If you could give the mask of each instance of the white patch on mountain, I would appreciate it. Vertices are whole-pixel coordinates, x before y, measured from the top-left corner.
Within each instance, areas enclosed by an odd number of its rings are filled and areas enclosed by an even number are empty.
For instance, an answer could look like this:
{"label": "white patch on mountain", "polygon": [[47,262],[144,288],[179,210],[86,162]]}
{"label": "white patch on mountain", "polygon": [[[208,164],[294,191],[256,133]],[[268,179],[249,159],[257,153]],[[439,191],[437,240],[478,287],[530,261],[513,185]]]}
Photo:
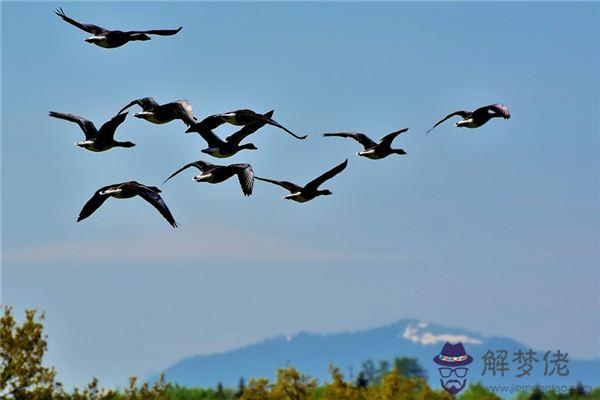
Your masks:
{"label": "white patch on mountain", "polygon": [[421,322],[415,325],[409,322],[402,335],[403,338],[410,340],[415,343],[420,343],[424,345],[435,345],[447,342],[454,343],[461,342],[464,344],[480,344],[483,342],[476,338],[464,334],[442,333],[435,333],[424,331],[422,330],[428,326],[428,323]]}

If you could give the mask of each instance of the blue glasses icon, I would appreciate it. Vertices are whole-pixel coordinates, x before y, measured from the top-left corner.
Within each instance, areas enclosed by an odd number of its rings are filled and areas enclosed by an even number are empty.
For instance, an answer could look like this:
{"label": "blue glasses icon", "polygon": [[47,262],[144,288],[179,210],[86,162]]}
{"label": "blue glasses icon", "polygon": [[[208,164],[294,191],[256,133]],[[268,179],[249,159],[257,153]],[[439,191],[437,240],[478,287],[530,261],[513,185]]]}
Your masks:
{"label": "blue glasses icon", "polygon": [[468,372],[468,368],[462,367],[458,368],[454,368],[444,367],[443,368],[439,368],[439,372],[441,377],[446,378],[450,377],[453,373],[459,378],[464,378]]}

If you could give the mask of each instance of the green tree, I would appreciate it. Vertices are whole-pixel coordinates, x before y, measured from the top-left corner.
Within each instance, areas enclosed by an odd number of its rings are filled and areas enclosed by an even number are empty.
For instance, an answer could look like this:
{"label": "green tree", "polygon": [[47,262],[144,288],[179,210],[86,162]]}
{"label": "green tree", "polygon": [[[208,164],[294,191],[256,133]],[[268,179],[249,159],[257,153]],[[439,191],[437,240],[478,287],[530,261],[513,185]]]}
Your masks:
{"label": "green tree", "polygon": [[264,378],[258,379],[251,379],[248,384],[245,388],[240,398],[242,400],[264,400],[268,398],[269,391],[272,385],[270,383],[268,379]]}
{"label": "green tree", "polygon": [[235,392],[234,397],[237,399],[241,398],[242,395],[244,391],[246,384],[245,386],[245,381],[243,377],[240,377],[238,384],[237,391]]}
{"label": "green tree", "polygon": [[24,321],[20,324],[12,317],[12,307],[3,307],[3,313],[0,319],[0,399],[21,399],[29,398],[50,399],[55,391],[61,388],[60,383],[55,382],[56,372],[54,368],[42,366],[42,362],[44,354],[47,348],[47,339],[43,332],[43,326],[44,314],[37,316],[35,310],[26,310]]}
{"label": "green tree", "polygon": [[299,373],[294,367],[288,366],[288,367],[277,370],[277,380],[272,388],[268,398],[274,400],[307,400],[311,398],[317,386],[316,380],[312,379],[305,375]]}
{"label": "green tree", "polygon": [[480,383],[474,383],[469,385],[469,387],[459,396],[459,400],[500,400],[502,399],[493,392],[488,390]]}
{"label": "green tree", "polygon": [[377,371],[375,366],[372,360],[368,360],[364,362],[363,361],[361,373],[362,372],[363,372],[365,379],[366,377],[367,384],[375,383],[375,382],[377,378]]}
{"label": "green tree", "polygon": [[427,380],[427,374],[424,368],[423,369],[416,358],[400,357],[396,357],[393,362],[394,369],[396,370],[399,375],[407,377],[420,377]]}
{"label": "green tree", "polygon": [[367,387],[369,383],[368,379],[367,379],[364,371],[360,371],[355,381],[355,386],[359,388],[365,388]]}

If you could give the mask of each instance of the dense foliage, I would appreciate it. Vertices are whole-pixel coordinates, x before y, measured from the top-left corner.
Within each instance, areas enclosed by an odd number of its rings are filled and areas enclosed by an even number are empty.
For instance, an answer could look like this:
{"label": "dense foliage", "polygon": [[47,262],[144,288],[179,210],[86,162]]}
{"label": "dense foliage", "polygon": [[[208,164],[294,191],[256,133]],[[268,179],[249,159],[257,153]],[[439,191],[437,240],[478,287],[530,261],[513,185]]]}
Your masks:
{"label": "dense foliage", "polygon": [[[136,378],[130,378],[129,386],[121,392],[100,388],[96,379],[92,379],[85,388],[68,391],[57,381],[55,368],[43,366],[43,357],[47,347],[46,337],[43,333],[44,314],[37,316],[35,311],[26,311],[24,319],[20,324],[13,318],[11,307],[4,307],[0,319],[0,400],[170,400],[409,400],[451,400],[452,396],[441,390],[433,390],[427,385],[425,372],[414,358],[398,358],[390,363],[383,361],[377,366],[371,361],[365,362],[355,379],[347,379],[338,368],[330,366],[331,380],[319,385],[317,381],[289,366],[278,370],[276,380],[272,382],[265,378],[251,379],[247,383],[242,378],[236,388],[226,388],[219,384],[214,388],[190,388],[166,383],[163,377],[153,385],[138,383]],[[600,400],[600,387],[588,393],[580,386],[566,394],[546,393],[536,390],[530,393],[520,393],[515,400],[576,400],[591,399]],[[459,396],[459,400],[500,400],[498,396],[478,384],[473,384]]]}

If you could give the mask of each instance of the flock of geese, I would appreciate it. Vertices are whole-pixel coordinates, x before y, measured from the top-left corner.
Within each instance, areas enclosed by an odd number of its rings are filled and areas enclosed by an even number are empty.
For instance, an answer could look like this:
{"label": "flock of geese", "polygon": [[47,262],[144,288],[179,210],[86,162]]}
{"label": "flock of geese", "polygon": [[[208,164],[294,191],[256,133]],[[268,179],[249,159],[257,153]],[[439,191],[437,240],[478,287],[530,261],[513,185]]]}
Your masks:
{"label": "flock of geese", "polygon": [[[273,119],[274,110],[261,114],[248,109],[237,110],[209,116],[200,121],[194,116],[191,105],[186,99],[160,104],[151,97],[132,100],[98,129],[91,120],[72,114],[50,111],[48,116],[76,123],[84,133],[85,139],[75,144],[89,151],[102,152],[117,147],[130,148],[136,145],[130,141],[116,141],[115,136],[116,130],[125,120],[131,107],[138,106],[142,109],[133,116],[155,124],[163,124],[180,119],[187,127],[186,133],[198,133],[208,144],[201,152],[216,158],[228,158],[243,150],[258,150],[254,144],[242,142],[265,125],[274,126],[301,140],[308,136],[299,136]],[[221,183],[236,175],[244,195],[251,196],[255,179],[283,187],[290,193],[282,198],[299,202],[306,202],[323,195],[332,195],[331,191],[318,188],[347,168],[347,159],[303,186],[287,181],[282,181],[255,176],[251,165],[244,163],[217,165],[201,160],[187,163],[170,175],[162,184],[192,166],[201,172],[193,178],[196,182]],[[160,195],[161,191],[158,187],[144,185],[134,180],[110,185],[98,189],[83,207],[78,217],[78,222],[90,216],[110,197],[121,199],[139,196],[155,207],[158,211],[173,227],[177,227],[176,221]],[[104,48],[117,48],[131,41],[146,41],[151,39],[150,35],[171,36],[183,29],[130,31],[110,30],[96,25],[81,23],[71,18],[60,8],[55,13],[63,20],[92,35],[84,41]],[[324,133],[325,137],[351,138],[364,147],[356,155],[375,160],[384,158],[392,154],[405,155],[405,150],[392,148],[392,143],[396,137],[409,129],[404,128],[388,134],[376,142],[363,133],[349,132]],[[510,119],[509,109],[501,104],[493,104],[470,111],[457,111],[449,114],[433,126],[427,133],[450,118],[458,116],[462,119],[455,123],[455,127],[478,128],[494,118]],[[212,131],[224,123],[241,127],[238,131],[223,139]]]}

